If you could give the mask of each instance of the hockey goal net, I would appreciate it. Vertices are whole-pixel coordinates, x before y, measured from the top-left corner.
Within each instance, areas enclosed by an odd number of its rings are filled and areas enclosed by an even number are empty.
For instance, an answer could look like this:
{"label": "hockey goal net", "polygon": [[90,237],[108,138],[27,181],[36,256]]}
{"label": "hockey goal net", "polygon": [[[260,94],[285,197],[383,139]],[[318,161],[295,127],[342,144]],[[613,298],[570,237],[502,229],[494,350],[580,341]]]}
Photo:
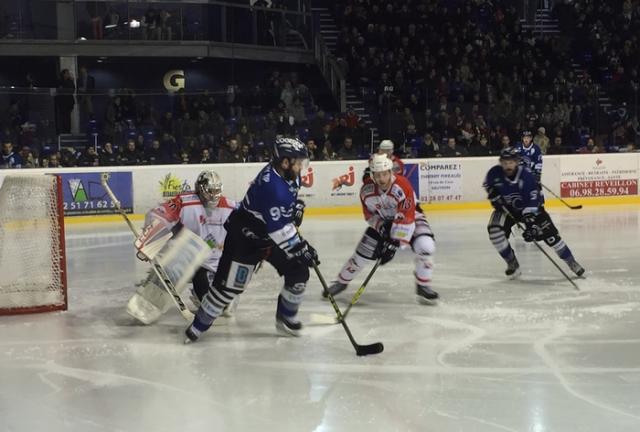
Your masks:
{"label": "hockey goal net", "polygon": [[0,188],[0,315],[67,310],[66,274],[64,225],[61,182],[59,176],[49,175],[11,175],[6,176]]}

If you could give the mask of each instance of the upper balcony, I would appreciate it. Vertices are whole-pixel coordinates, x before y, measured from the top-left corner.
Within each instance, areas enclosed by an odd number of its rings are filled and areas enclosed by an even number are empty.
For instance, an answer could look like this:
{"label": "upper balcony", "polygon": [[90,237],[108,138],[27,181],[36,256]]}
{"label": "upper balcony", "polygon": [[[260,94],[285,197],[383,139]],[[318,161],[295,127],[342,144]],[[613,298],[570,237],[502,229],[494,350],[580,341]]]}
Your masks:
{"label": "upper balcony", "polygon": [[270,0],[252,1],[250,6],[247,1],[189,0],[185,1],[137,0],[103,1],[69,0],[3,0],[0,4],[0,55],[81,55],[129,56],[233,57],[266,60],[313,62],[314,26],[308,0],[281,0],[272,5]]}

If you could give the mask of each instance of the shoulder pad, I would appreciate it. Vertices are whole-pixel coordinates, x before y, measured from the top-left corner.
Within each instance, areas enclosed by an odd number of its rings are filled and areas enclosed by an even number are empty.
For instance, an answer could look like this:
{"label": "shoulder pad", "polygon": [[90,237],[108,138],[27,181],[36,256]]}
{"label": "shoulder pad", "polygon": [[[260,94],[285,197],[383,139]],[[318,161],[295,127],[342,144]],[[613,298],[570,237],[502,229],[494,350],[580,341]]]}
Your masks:
{"label": "shoulder pad", "polygon": [[360,194],[361,198],[363,198],[374,193],[375,191],[375,184],[373,183],[366,183],[361,187]]}

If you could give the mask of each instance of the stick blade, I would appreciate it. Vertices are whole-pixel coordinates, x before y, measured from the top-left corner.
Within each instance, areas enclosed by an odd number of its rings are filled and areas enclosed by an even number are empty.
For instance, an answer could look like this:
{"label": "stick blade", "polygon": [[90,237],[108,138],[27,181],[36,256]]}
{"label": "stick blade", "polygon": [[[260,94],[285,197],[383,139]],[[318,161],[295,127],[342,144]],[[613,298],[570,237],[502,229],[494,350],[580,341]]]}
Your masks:
{"label": "stick blade", "polygon": [[356,352],[358,356],[374,355],[383,352],[384,348],[383,344],[379,342],[368,345],[357,345]]}
{"label": "stick blade", "polygon": [[569,207],[574,210],[578,210],[583,208],[583,206],[581,205],[578,205],[574,206]]}

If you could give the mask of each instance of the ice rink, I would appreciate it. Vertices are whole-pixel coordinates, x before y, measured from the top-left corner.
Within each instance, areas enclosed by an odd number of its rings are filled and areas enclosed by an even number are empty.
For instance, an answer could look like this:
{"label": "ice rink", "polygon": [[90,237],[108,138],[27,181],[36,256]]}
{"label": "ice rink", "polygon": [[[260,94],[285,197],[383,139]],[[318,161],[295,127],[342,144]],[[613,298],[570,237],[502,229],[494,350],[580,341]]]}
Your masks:
{"label": "ice rink", "polygon": [[[186,323],[174,309],[155,326],[137,326],[123,310],[136,282],[144,277],[146,266],[134,258],[131,235],[124,223],[67,226],[69,311],[60,313],[0,318],[0,431],[8,431],[336,431],[610,431],[640,431],[640,227],[638,206],[586,207],[580,211],[552,208],[550,212],[576,258],[587,270],[586,279],[577,281],[581,290],[576,292],[535,247],[516,240],[515,248],[524,272],[520,280],[510,282],[503,277],[505,266],[490,243],[485,229],[489,211],[427,214],[438,239],[434,285],[442,300],[435,308],[415,303],[412,256],[400,251],[393,262],[380,269],[347,319],[358,343],[384,342],[386,351],[376,356],[357,358],[341,326],[322,324],[316,314],[332,315],[331,304],[321,300],[319,279],[312,275],[301,313],[306,326],[303,338],[279,338],[274,327],[275,302],[281,283],[272,269],[264,266],[242,297],[235,319],[221,319],[196,345],[181,344]],[[302,228],[307,239],[318,249],[325,278],[331,281],[354,247],[366,225],[359,217],[306,218]],[[339,300],[343,309],[357,287],[355,283]]]}

